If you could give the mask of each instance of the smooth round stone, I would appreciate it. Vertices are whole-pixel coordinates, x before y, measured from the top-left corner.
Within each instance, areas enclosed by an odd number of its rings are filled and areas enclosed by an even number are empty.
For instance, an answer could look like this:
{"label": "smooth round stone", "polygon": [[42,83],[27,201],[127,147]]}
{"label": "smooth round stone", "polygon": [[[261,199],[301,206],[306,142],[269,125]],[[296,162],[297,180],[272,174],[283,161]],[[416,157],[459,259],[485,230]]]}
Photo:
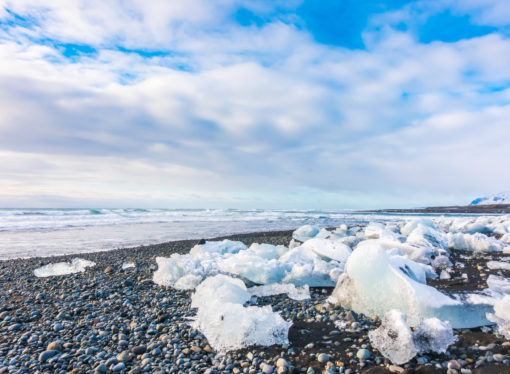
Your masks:
{"label": "smooth round stone", "polygon": [[357,352],[356,356],[361,360],[366,360],[370,358],[370,354],[369,350],[365,349],[359,349]]}
{"label": "smooth round stone", "polygon": [[132,348],[131,351],[136,355],[140,355],[145,353],[146,351],[146,346],[144,345],[140,345]]}
{"label": "smooth round stone", "polygon": [[46,362],[49,359],[57,354],[59,352],[56,350],[49,350],[42,352],[39,356],[39,361],[42,363]]}
{"label": "smooth round stone", "polygon": [[101,363],[101,364],[97,366],[95,370],[98,373],[102,373],[100,374],[107,373],[108,370],[106,365],[103,363]]}
{"label": "smooth round stone", "polygon": [[276,363],[276,366],[279,368],[284,367],[288,365],[287,361],[283,358],[279,358]]}
{"label": "smooth round stone", "polygon": [[274,369],[274,367],[273,366],[266,363],[262,363],[260,366],[261,371],[265,374],[272,374]]}
{"label": "smooth round stone", "polygon": [[329,355],[328,355],[324,353],[321,353],[317,356],[317,360],[322,363],[325,363],[329,361]]}
{"label": "smooth round stone", "polygon": [[124,351],[120,353],[116,356],[116,359],[121,362],[125,362],[129,361],[129,353],[128,351]]}
{"label": "smooth round stone", "polygon": [[125,368],[125,364],[122,362],[121,362],[117,364],[111,369],[115,372],[118,372],[124,369]]}
{"label": "smooth round stone", "polygon": [[62,348],[59,342],[53,341],[55,342],[50,343],[47,347],[47,351],[53,350],[60,351]]}

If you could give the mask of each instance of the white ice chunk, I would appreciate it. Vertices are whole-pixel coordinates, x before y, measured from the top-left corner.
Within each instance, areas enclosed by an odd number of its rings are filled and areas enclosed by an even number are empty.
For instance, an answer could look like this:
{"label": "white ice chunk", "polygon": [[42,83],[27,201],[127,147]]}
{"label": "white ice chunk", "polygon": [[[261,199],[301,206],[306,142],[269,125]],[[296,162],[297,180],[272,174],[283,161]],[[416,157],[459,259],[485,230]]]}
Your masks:
{"label": "white ice chunk", "polygon": [[412,331],[406,322],[406,315],[398,310],[389,310],[384,316],[380,327],[374,330],[369,331],[368,335],[372,346],[383,354],[382,355],[398,365],[406,363],[416,356],[417,350],[414,343]]}
{"label": "white ice chunk", "polygon": [[196,288],[201,282],[203,278],[203,276],[195,274],[186,274],[177,280],[173,285],[174,288],[182,290],[192,290]]}
{"label": "white ice chunk", "polygon": [[432,220],[424,218],[419,218],[421,219],[414,219],[407,222],[401,229],[401,231],[402,235],[407,236],[419,225],[427,226],[433,228],[433,229],[438,230],[436,226]]}
{"label": "white ice chunk", "polygon": [[413,231],[408,235],[406,242],[410,244],[415,245],[419,247],[430,247],[439,248],[444,250],[448,250],[448,240],[445,234],[439,230],[432,227],[424,225],[419,223]]}
{"label": "white ice chunk", "polygon": [[242,251],[230,257],[223,260],[219,265],[221,271],[232,274],[238,275],[258,284],[279,283],[288,271],[292,268],[287,264],[275,259],[269,260],[256,254],[252,251],[247,251]]}
{"label": "white ice chunk", "polygon": [[207,279],[198,286],[195,293],[192,297],[192,308],[198,308],[196,316],[191,325],[202,332],[212,347],[221,352],[243,348],[252,345],[269,346],[275,344],[288,344],[288,331],[292,323],[286,321],[277,313],[273,312],[271,306],[258,307],[252,306],[244,308],[243,303],[250,299],[251,295],[246,289],[242,281],[223,275],[218,275]]}
{"label": "white ice chunk", "polygon": [[500,239],[500,241],[506,244],[510,245],[510,233],[506,233],[508,234],[504,234]]}
{"label": "white ice chunk", "polygon": [[341,275],[331,297],[344,307],[369,316],[375,315],[382,316],[391,309],[397,309],[406,313],[409,323],[413,326],[417,326],[425,318],[435,317],[444,320],[449,320],[454,328],[469,328],[489,324],[484,315],[491,306],[483,305],[472,305],[452,298],[425,284],[420,283],[414,280],[401,271],[394,268],[391,263],[389,257],[381,246],[371,241],[367,241],[360,244],[348,259],[345,269],[345,273]]}
{"label": "white ice chunk", "polygon": [[287,294],[289,298],[299,301],[309,299],[310,297],[310,293],[308,285],[297,287],[292,284],[270,284],[266,285],[252,287],[247,290],[254,296],[261,297],[283,294]]}
{"label": "white ice chunk", "polygon": [[341,263],[345,263],[352,252],[351,248],[341,242],[342,241],[324,239],[314,238],[303,243],[302,247],[312,251],[323,258],[330,260],[335,260]]}
{"label": "white ice chunk", "polygon": [[487,318],[491,321],[497,323],[498,327],[498,333],[505,336],[507,340],[510,339],[510,295],[506,295],[504,298],[496,302],[494,306],[494,314],[488,312]]}
{"label": "white ice chunk", "polygon": [[385,238],[391,240],[398,240],[399,235],[392,231],[386,229],[384,225],[377,222],[373,222],[366,226],[364,233],[364,239],[376,239]]}
{"label": "white ice chunk", "polygon": [[297,286],[302,286],[306,284],[310,286],[326,287],[335,285],[340,275],[343,271],[344,265],[335,261],[325,261],[318,255],[302,246],[290,250],[279,259],[284,264],[290,266],[290,272],[288,270],[281,283],[292,283]]}
{"label": "white ice chunk", "polygon": [[205,244],[197,244],[188,252],[192,255],[198,255],[204,253],[216,253],[220,254],[231,253],[237,253],[248,248],[241,242],[226,239],[222,241],[206,241]]}
{"label": "white ice chunk", "polygon": [[427,318],[417,328],[413,335],[414,342],[418,353],[434,352],[435,353],[445,353],[449,345],[453,344],[456,340],[453,333],[453,330],[449,322],[444,322],[436,318]]}
{"label": "white ice chunk", "polygon": [[440,279],[451,279],[451,276],[448,270],[446,269],[445,269],[441,271],[440,275]]}
{"label": "white ice chunk", "polygon": [[510,263],[498,261],[491,261],[487,262],[487,267],[492,270],[505,270],[510,271]]}
{"label": "white ice chunk", "polygon": [[44,277],[64,275],[82,272],[84,272],[87,267],[92,267],[97,264],[94,262],[79,258],[75,258],[70,262],[64,262],[49,264],[41,267],[34,270],[34,275],[38,277]]}
{"label": "white ice chunk", "polygon": [[403,254],[408,256],[411,260],[422,263],[426,264],[430,264],[437,255],[438,257],[438,251],[436,248],[430,247],[417,246],[413,244],[403,243],[398,240],[386,237],[383,237],[378,239],[368,240],[361,242],[357,245],[363,245],[368,242],[376,243],[382,246],[388,251],[399,249]]}
{"label": "white ice chunk", "polygon": [[136,267],[135,263],[131,262],[127,263],[123,263],[121,267],[122,270],[133,269],[131,268],[136,268]]}
{"label": "white ice chunk", "polygon": [[383,316],[381,327],[368,333],[369,338],[373,347],[380,351],[383,355],[394,363],[400,365],[406,363],[418,354],[429,352],[441,353],[446,352],[448,346],[455,342],[455,339],[451,325],[436,318],[430,318],[426,319],[417,327],[415,332],[412,331],[407,323],[405,314],[397,310],[391,310]]}
{"label": "white ice chunk", "polygon": [[402,272],[409,277],[414,280],[420,283],[426,284],[426,278],[437,278],[437,275],[431,266],[422,264],[411,260],[406,256],[397,255],[389,255],[389,260],[393,267],[398,270]]}
{"label": "white ice chunk", "polygon": [[209,275],[213,275],[219,273],[219,264],[222,258],[222,256],[216,253],[200,253],[194,256],[190,255],[172,254],[170,258],[160,257],[156,257],[156,261],[158,268],[153,275],[153,282],[162,286],[169,286],[173,287],[180,278],[190,274],[203,277]]}
{"label": "white ice chunk", "polygon": [[304,242],[307,240],[312,238],[316,236],[320,231],[319,227],[312,225],[303,225],[294,231],[292,235],[294,239]]}
{"label": "white ice chunk", "polygon": [[510,279],[508,279],[494,275],[489,275],[488,279],[487,280],[487,284],[490,290],[492,290],[501,294],[510,294]]}
{"label": "white ice chunk", "polygon": [[472,234],[454,233],[447,233],[449,247],[454,249],[478,252],[495,252],[502,251],[506,246],[505,244],[492,237],[489,237],[483,234],[479,233]]}

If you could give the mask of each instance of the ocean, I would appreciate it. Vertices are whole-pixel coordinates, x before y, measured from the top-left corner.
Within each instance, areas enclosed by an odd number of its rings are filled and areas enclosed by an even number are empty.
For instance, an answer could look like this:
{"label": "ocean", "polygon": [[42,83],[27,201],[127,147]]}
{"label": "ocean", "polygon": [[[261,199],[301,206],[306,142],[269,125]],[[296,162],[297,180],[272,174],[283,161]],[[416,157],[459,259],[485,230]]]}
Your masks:
{"label": "ocean", "polygon": [[381,214],[365,214],[348,211],[261,210],[209,209],[193,209],[189,210],[177,209],[0,209],[0,259],[36,257],[84,253],[159,243],[175,240],[209,238],[240,233],[294,229],[305,224],[313,224],[323,227],[338,226],[343,223],[352,224],[393,219],[402,219],[409,215]]}

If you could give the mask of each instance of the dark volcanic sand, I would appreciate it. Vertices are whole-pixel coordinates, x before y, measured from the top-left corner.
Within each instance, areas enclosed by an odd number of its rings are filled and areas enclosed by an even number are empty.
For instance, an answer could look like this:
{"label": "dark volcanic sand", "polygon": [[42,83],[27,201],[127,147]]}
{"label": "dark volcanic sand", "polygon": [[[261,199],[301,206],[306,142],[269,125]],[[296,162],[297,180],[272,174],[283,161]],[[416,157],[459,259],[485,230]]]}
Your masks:
{"label": "dark volcanic sand", "polygon": [[[67,372],[85,373],[117,371],[127,373],[165,373],[260,372],[262,363],[273,365],[282,356],[294,372],[305,372],[312,367],[318,374],[326,368],[326,364],[318,361],[318,354],[327,353],[336,370],[370,373],[388,373],[389,362],[371,347],[367,335],[368,331],[378,326],[379,320],[355,314],[325,303],[332,288],[313,288],[310,300],[300,302],[288,299],[285,295],[259,298],[257,305],[270,305],[286,319],[294,321],[289,333],[290,346],[252,347],[218,356],[209,349],[206,338],[187,325],[188,318],[195,313],[189,306],[191,293],[158,286],[152,282],[156,256],[168,256],[174,253],[186,253],[198,240],[187,240],[113,251],[55,257],[0,261],[0,373]],[[447,371],[444,365],[453,359],[460,361],[466,373],[510,373],[510,366],[495,359],[509,360],[510,344],[494,333],[473,330],[456,330],[459,340],[446,354],[423,355],[420,363],[416,358],[398,370],[406,369],[406,373],[442,373]],[[452,280],[432,280],[430,284],[446,292],[459,292],[485,288],[486,275],[499,272],[485,269],[486,261],[499,259],[502,254],[488,254],[465,258],[470,253],[454,251],[451,256],[452,262],[465,263],[464,268],[454,268]],[[36,278],[33,273],[34,268],[50,263],[69,260],[77,256],[96,262],[96,266],[83,273],[47,278]],[[287,245],[291,238],[291,231],[272,232],[235,235],[224,238],[243,241],[247,246],[254,242]],[[40,359],[50,342],[59,342],[59,352],[51,359]],[[370,350],[370,358],[362,362],[355,356],[361,347]],[[120,266],[126,262],[134,262],[138,267],[134,270],[121,271]],[[343,331],[335,327],[334,322],[347,320],[349,326]],[[459,279],[463,273],[468,274],[468,282]],[[482,266],[485,276],[481,276],[477,266]]]}

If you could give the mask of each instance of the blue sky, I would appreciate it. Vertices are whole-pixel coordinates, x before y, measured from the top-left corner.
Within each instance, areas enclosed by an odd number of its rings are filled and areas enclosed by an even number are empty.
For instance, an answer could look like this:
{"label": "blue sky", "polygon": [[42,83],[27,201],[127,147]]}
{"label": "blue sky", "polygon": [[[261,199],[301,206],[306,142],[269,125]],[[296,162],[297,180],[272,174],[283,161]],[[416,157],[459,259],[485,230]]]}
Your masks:
{"label": "blue sky", "polygon": [[510,3],[504,0],[366,1],[298,1],[196,0],[164,2],[156,1],[0,0],[0,159],[0,207],[138,206],[157,207],[344,208],[397,207],[465,203],[480,195],[510,190],[510,175],[507,171],[510,158]]}

